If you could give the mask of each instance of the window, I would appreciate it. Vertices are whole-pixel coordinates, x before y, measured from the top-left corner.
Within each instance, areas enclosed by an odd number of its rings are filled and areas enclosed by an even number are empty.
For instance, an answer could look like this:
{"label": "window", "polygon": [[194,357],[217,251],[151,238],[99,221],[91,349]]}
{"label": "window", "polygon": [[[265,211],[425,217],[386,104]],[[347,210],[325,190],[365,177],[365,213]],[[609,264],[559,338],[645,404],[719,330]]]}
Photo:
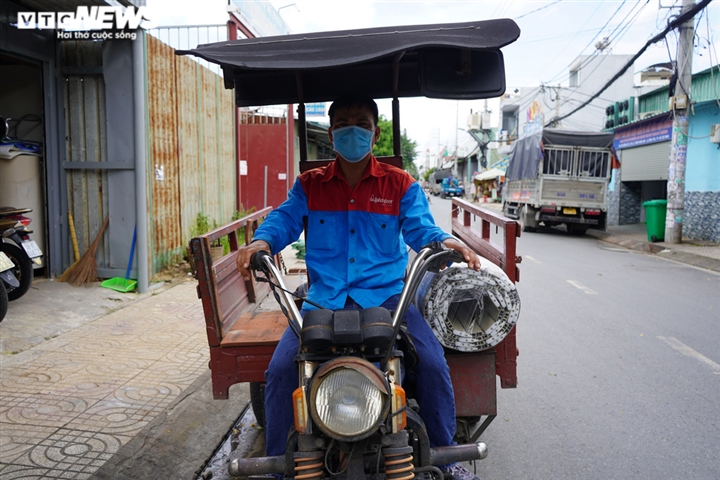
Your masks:
{"label": "window", "polygon": [[580,83],[580,70],[572,70],[570,71],[569,82],[569,86],[572,87],[578,87]]}

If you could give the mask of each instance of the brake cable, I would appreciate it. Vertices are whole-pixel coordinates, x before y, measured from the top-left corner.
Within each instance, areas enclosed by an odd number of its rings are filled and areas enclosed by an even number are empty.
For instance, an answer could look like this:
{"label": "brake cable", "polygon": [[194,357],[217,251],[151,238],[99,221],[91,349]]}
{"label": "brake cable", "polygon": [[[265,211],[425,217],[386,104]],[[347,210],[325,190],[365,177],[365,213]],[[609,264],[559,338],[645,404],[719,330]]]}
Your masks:
{"label": "brake cable", "polygon": [[[307,299],[307,298],[290,291],[273,282],[265,277],[259,277],[256,272],[253,272],[255,276],[255,280],[258,282],[264,282],[268,283],[275,296],[275,297],[279,304],[283,307],[282,303],[280,302],[279,295],[275,292],[275,288],[279,289],[317,308],[325,310],[329,310],[321,305],[320,305]],[[263,268],[263,273],[267,273]]]}

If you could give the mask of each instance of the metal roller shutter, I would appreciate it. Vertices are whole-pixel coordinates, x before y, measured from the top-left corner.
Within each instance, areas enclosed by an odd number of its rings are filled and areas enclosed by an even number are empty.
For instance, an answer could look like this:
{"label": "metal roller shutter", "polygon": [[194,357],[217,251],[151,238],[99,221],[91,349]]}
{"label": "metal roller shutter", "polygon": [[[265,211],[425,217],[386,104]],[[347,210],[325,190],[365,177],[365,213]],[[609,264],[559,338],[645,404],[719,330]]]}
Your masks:
{"label": "metal roller shutter", "polygon": [[623,149],[621,160],[622,164],[621,173],[621,181],[638,181],[667,180],[668,176],[669,159],[670,151],[670,142],[662,142],[633,148]]}

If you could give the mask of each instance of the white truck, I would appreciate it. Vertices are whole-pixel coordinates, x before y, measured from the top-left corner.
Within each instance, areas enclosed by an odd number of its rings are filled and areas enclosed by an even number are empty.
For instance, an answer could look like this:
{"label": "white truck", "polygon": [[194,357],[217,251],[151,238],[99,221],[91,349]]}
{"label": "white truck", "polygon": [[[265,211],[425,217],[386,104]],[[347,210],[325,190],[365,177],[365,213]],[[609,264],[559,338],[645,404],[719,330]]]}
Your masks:
{"label": "white truck", "polygon": [[565,224],[569,234],[583,235],[588,228],[605,229],[607,213],[608,189],[614,152],[612,133],[572,131],[547,128],[522,137],[514,142],[511,150],[503,194],[503,212],[507,217],[518,219],[523,231],[535,231],[541,224],[548,227]]}

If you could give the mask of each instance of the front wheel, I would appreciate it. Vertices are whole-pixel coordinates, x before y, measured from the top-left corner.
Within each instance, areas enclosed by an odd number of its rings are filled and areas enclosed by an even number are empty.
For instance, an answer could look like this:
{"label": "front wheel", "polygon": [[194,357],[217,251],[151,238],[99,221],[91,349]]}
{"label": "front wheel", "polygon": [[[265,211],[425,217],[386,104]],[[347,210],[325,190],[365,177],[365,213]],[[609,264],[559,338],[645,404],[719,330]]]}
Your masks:
{"label": "front wheel", "polygon": [[0,251],[4,252],[11,260],[16,267],[11,270],[21,285],[15,288],[7,287],[7,296],[9,301],[15,300],[23,296],[29,289],[33,279],[33,270],[32,261],[20,247],[12,244],[0,242]]}
{"label": "front wheel", "polygon": [[4,282],[0,281],[0,321],[1,323],[7,313],[8,305],[8,298]]}
{"label": "front wheel", "polygon": [[250,389],[251,405],[258,425],[264,428],[266,427],[265,410],[264,405],[265,387],[265,383],[251,382],[250,385]]}

